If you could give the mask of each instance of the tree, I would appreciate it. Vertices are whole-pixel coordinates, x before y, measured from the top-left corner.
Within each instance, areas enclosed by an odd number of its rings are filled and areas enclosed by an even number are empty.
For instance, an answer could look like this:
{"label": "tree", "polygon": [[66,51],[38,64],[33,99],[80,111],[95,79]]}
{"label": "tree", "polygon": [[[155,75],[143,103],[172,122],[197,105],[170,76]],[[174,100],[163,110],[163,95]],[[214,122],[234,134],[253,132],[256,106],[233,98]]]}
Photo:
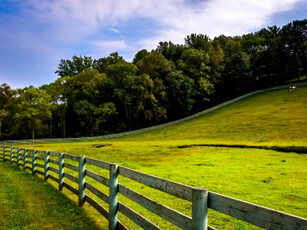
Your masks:
{"label": "tree", "polygon": [[140,74],[148,74],[152,79],[159,78],[163,80],[168,73],[170,72],[171,68],[171,64],[160,52],[156,51],[152,51],[151,53],[147,55],[140,61],[137,64]]}
{"label": "tree", "polygon": [[164,42],[160,42],[156,50],[157,51],[161,52],[165,58],[174,62],[175,62],[181,57],[182,53],[186,48],[182,45],[172,43],[171,41],[167,42],[166,41]]}
{"label": "tree", "polygon": [[207,35],[197,34],[190,34],[192,35],[188,35],[186,39],[185,37],[185,44],[188,48],[192,48],[202,50],[208,52],[209,49],[211,45],[210,40],[210,39]]}
{"label": "tree", "polygon": [[211,78],[213,83],[216,84],[221,82],[221,74],[223,71],[225,67],[225,57],[224,52],[221,46],[219,45],[215,45],[217,46],[212,46],[209,51],[209,53],[210,61],[208,65],[210,66],[210,78]]}
{"label": "tree", "polygon": [[239,92],[241,93],[244,92],[248,91],[249,86],[252,81],[251,69],[250,68],[250,60],[249,55],[244,52],[240,52],[232,56],[231,60],[226,65],[224,73],[223,72],[224,78],[224,89],[223,87],[224,93],[225,93],[229,95],[234,95]]}
{"label": "tree", "polygon": [[143,59],[147,54],[148,56],[148,51],[145,49],[143,49],[139,51],[135,54],[135,56],[133,60],[133,64],[135,64],[139,61]]}
{"label": "tree", "polygon": [[35,137],[35,131],[39,123],[45,119],[51,119],[50,103],[51,97],[44,91],[40,89],[30,86],[18,91],[18,95],[16,101],[16,108],[15,119],[20,121],[21,120],[29,120],[31,124],[32,135],[32,139],[36,138]]}
{"label": "tree", "polygon": [[205,103],[210,100],[209,97],[214,91],[214,85],[211,78],[210,73],[210,65],[209,67],[210,59],[209,54],[204,52],[203,50],[199,50],[192,48],[185,50],[182,54],[181,58],[177,62],[178,69],[182,71],[184,75],[189,77],[194,80],[196,87],[195,101],[196,107],[197,112],[204,107]]}
{"label": "tree", "polygon": [[154,94],[154,81],[150,77],[150,76],[146,74],[141,74],[143,75],[139,75],[135,78],[135,82],[133,86],[134,98],[132,110],[136,116],[134,118],[138,124],[141,119],[143,124],[151,125],[165,119],[166,117],[166,109],[161,105],[157,99]]}
{"label": "tree", "polygon": [[93,61],[91,57],[85,56],[81,57],[83,56],[78,57],[73,55],[72,60],[66,59],[61,59],[58,68],[58,70],[54,72],[61,77],[69,76],[71,77],[83,71],[87,68],[89,68],[93,66]]}
{"label": "tree", "polygon": [[185,50],[182,54],[181,59],[178,60],[177,65],[179,70],[182,70],[185,75],[188,76],[196,81],[197,81],[202,77],[209,78],[209,74],[210,70],[209,63],[210,59],[208,54],[203,52],[203,51],[192,48]]}
{"label": "tree", "polygon": [[288,55],[282,42],[281,35],[281,30],[278,26],[274,26],[262,29],[255,34],[263,39],[262,46],[264,47],[262,51],[256,61],[254,71],[254,75],[259,79],[269,85],[276,84],[283,82],[287,77],[287,72],[285,67],[288,66],[288,61],[290,61]]}
{"label": "tree", "polygon": [[88,136],[88,132],[85,131],[89,128],[90,130],[90,135],[94,135],[95,129],[99,135],[100,124],[107,121],[108,118],[113,116],[117,114],[117,111],[114,103],[111,102],[105,103],[98,105],[93,104],[86,100],[81,100],[76,102],[74,106],[76,114],[79,116],[80,120],[80,126],[84,128],[85,130],[83,134]]}
{"label": "tree", "polygon": [[2,123],[3,119],[9,115],[9,106],[15,93],[15,91],[10,88],[10,86],[5,83],[3,83],[0,87],[0,139],[2,136]]}
{"label": "tree", "polygon": [[83,128],[83,135],[89,135],[89,134],[93,136],[95,131],[99,134],[99,127],[101,123],[106,121],[106,119],[112,116],[117,114],[117,112],[115,104],[111,102],[106,102],[102,101],[99,89],[107,83],[107,79],[106,74],[100,73],[95,69],[88,68],[81,73],[77,75],[73,78],[69,80],[69,89],[70,91],[69,102],[72,106],[74,113],[78,116],[76,116],[79,123],[78,125]]}
{"label": "tree", "polygon": [[107,75],[107,81],[108,87],[112,89],[114,94],[117,98],[122,104],[124,108],[125,113],[125,117],[128,122],[131,118],[131,109],[133,98],[133,93],[132,89],[134,86],[135,79],[137,75],[138,70],[136,66],[130,63],[125,62],[121,62],[123,63],[112,64],[108,66],[106,71]]}
{"label": "tree", "polygon": [[296,71],[298,72],[300,68],[307,78],[307,19],[305,19],[301,21],[292,21],[294,22],[288,24],[282,28],[281,32],[282,40],[286,49],[287,53],[290,54],[292,62],[294,59],[297,66]]}
{"label": "tree", "polygon": [[166,78],[168,105],[169,109],[168,110],[171,118],[176,118],[188,115],[191,111],[194,105],[195,101],[194,99],[195,95],[196,87],[193,79],[183,75],[181,71],[175,70],[168,74]]}
{"label": "tree", "polygon": [[107,69],[108,66],[114,64],[121,63],[125,63],[125,61],[122,56],[119,56],[117,52],[113,52],[115,53],[111,53],[108,57],[104,58],[101,58],[97,60],[94,60],[93,67],[93,68],[98,70],[101,73],[106,73]]}

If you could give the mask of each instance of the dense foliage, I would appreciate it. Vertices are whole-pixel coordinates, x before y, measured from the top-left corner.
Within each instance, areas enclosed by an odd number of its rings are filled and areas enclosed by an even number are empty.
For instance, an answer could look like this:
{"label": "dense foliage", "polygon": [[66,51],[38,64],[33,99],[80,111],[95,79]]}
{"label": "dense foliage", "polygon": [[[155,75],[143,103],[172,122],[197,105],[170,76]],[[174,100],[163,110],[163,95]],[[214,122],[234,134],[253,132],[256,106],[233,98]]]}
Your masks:
{"label": "dense foliage", "polygon": [[56,73],[59,77],[56,81],[38,88],[31,86],[23,89],[13,90],[6,84],[2,84],[0,88],[0,138],[61,137],[100,135],[145,127],[180,118],[204,109],[208,107],[239,95],[256,89],[285,83],[306,75],[307,69],[307,20],[293,22],[280,28],[276,26],[265,28],[257,32],[240,36],[230,37],[222,35],[213,39],[201,34],[191,34],[185,38],[185,44],[175,44],[171,42],[160,42],[157,48],[151,51],[141,50],[136,54],[132,63],[125,61],[117,52],[96,60],[86,56],[74,57],[70,60],[61,60]]}

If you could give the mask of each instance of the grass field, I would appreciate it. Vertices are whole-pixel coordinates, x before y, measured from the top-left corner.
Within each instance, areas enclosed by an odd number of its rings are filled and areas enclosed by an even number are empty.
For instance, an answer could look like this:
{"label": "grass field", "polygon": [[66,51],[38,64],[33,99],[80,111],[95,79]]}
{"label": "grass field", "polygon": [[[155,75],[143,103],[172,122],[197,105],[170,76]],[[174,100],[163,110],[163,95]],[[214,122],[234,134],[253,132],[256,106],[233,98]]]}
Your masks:
{"label": "grass field", "polygon": [[[307,158],[305,154],[288,153],[259,149],[240,148],[194,147],[181,148],[177,146],[201,144],[222,144],[233,145],[237,144],[263,146],[307,146],[307,86],[290,93],[287,89],[269,92],[254,96],[192,120],[173,126],[141,134],[106,140],[90,142],[41,144],[25,145],[23,147],[70,153],[80,155],[84,155],[98,159],[115,163],[157,176],[190,185],[205,187],[212,191],[307,218],[307,182]],[[124,179],[120,177],[120,182],[182,212],[191,215],[191,206],[183,201],[173,199],[153,190]],[[220,229],[258,229],[245,223],[211,211],[209,217],[209,224]],[[138,210],[150,219],[154,219],[162,228],[170,228],[168,224],[148,213],[144,210],[131,203]],[[112,145],[101,148],[96,148],[92,145],[106,143]],[[128,225],[135,229],[134,224]]]}
{"label": "grass field", "polygon": [[53,186],[46,182],[43,182],[38,178],[20,170],[13,166],[7,163],[0,162],[0,229],[68,229],[99,229],[94,220],[90,219],[82,208],[77,207],[72,201],[62,194],[56,191]]}

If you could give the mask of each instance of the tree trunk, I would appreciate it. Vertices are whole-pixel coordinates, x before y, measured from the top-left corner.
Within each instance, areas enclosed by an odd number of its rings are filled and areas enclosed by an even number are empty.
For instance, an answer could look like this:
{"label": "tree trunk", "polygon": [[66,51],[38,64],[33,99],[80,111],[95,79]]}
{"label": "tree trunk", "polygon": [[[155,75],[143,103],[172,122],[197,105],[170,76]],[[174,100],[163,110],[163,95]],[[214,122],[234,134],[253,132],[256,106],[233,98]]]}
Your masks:
{"label": "tree trunk", "polygon": [[2,136],[2,117],[0,120],[0,139]]}
{"label": "tree trunk", "polygon": [[126,121],[129,121],[128,108],[129,107],[125,104],[124,103],[125,113]]}
{"label": "tree trunk", "polygon": [[62,113],[62,126],[63,132],[62,130],[63,138],[66,138],[66,119],[65,112],[65,108],[64,106]]}
{"label": "tree trunk", "polygon": [[34,120],[32,120],[31,124],[32,122],[32,138],[34,141],[35,137],[34,124]]}
{"label": "tree trunk", "polygon": [[49,130],[48,129],[49,132],[49,137],[53,136],[52,135],[52,121],[50,118],[49,123],[49,128],[48,126]]}
{"label": "tree trunk", "polygon": [[94,124],[93,117],[93,113],[91,113],[91,136],[94,136]]}

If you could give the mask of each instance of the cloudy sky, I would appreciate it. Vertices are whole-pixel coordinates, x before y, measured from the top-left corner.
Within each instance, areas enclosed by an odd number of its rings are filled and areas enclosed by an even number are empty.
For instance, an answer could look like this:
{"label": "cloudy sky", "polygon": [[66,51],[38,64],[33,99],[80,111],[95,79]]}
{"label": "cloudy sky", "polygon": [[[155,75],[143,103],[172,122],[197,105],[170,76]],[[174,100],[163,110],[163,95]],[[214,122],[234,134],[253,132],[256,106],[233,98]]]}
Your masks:
{"label": "cloudy sky", "polygon": [[245,33],[256,31],[264,27],[275,25],[282,26],[294,20],[299,20],[307,18],[307,0],[301,0],[21,0],[0,0],[0,84],[6,82],[14,88],[31,85],[38,86],[54,81],[57,77],[54,73],[57,68],[60,59],[69,59],[74,55],[85,55],[97,58],[104,57],[116,51],[130,62],[138,50],[145,48],[149,50],[156,48],[159,41],[172,41],[176,43],[183,43],[185,37],[192,33],[208,34],[211,38],[222,34],[229,35],[241,35]]}

